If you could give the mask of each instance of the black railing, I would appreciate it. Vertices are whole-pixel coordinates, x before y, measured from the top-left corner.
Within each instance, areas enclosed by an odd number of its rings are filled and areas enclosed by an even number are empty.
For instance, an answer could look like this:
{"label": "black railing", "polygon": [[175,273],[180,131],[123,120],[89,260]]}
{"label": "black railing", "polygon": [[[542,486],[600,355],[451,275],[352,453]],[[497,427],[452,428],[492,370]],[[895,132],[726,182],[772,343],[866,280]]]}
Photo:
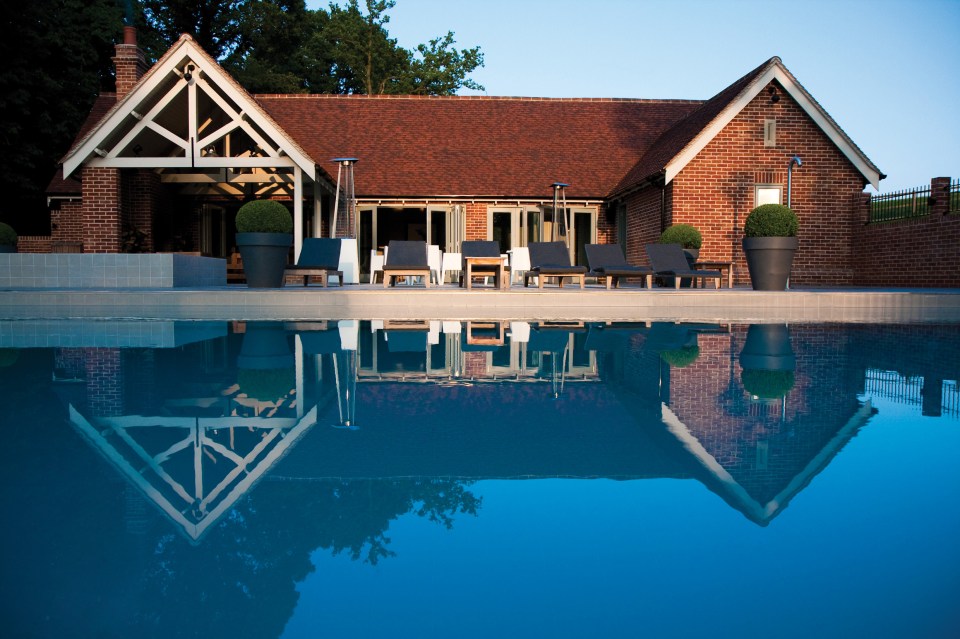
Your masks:
{"label": "black railing", "polygon": [[869,223],[884,222],[922,217],[929,213],[931,192],[929,187],[912,189],[886,194],[877,195],[871,198],[871,207],[869,219]]}
{"label": "black railing", "polygon": [[956,179],[951,182],[949,188],[949,212],[953,213],[960,212],[960,179]]}

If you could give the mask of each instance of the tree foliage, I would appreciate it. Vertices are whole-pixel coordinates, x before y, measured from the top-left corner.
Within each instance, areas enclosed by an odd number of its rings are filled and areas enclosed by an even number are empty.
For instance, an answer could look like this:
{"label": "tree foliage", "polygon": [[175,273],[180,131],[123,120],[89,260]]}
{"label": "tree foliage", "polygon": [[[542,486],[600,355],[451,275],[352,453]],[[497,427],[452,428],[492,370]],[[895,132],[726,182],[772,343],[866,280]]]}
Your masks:
{"label": "tree foliage", "polygon": [[0,168],[11,190],[0,220],[9,222],[23,234],[48,233],[44,190],[56,171],[58,161],[73,141],[99,92],[112,90],[114,44],[121,41],[124,16],[138,28],[138,42],[149,62],[155,61],[184,33],[188,33],[248,90],[254,93],[407,93],[440,95],[456,93],[461,88],[483,90],[468,76],[484,63],[479,47],[456,50],[453,32],[406,50],[386,30],[394,0],[352,0],[311,11],[302,0],[31,0],[0,16],[0,52],[5,63],[0,75]]}

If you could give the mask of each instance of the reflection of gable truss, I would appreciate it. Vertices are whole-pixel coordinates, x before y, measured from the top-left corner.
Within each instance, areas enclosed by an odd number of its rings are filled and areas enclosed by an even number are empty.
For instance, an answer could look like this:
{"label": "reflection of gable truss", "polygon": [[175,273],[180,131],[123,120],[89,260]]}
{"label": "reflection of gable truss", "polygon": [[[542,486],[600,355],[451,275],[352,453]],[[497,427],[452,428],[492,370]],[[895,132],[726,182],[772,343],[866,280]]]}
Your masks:
{"label": "reflection of gable truss", "polygon": [[[137,487],[185,532],[190,539],[196,541],[286,453],[316,422],[316,406],[301,418],[221,417],[210,418],[155,416],[128,416],[96,418],[93,425],[70,405],[70,420],[122,474]],[[259,441],[244,454],[237,453],[209,436],[211,431],[247,426],[260,434]],[[184,435],[159,452],[150,452],[138,439],[139,429],[159,427],[182,430]],[[214,484],[209,477],[204,478],[204,457],[224,461],[232,467]],[[192,476],[180,479],[172,467],[188,451],[192,458]]]}
{"label": "reflection of gable truss", "polygon": [[873,413],[873,407],[868,399],[826,444],[788,484],[781,492],[765,504],[758,502],[747,491],[706,449],[679,418],[666,404],[662,404],[662,419],[667,428],[710,474],[719,481],[724,490],[722,497],[754,521],[764,525],[768,523],[785,508],[791,499],[810,483],[829,463],[833,458],[870,418]]}

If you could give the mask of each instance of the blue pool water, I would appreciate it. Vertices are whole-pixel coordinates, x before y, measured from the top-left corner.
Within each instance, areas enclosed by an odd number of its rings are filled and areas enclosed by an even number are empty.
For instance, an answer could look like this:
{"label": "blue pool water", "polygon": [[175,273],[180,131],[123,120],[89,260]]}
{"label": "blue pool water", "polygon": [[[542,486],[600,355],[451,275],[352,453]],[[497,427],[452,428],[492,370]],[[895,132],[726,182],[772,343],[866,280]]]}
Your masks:
{"label": "blue pool water", "polygon": [[368,322],[260,323],[88,322],[0,322],[0,399],[3,409],[0,629],[9,637],[586,637],[956,637],[960,631],[960,463],[960,326],[515,323],[512,322]]}

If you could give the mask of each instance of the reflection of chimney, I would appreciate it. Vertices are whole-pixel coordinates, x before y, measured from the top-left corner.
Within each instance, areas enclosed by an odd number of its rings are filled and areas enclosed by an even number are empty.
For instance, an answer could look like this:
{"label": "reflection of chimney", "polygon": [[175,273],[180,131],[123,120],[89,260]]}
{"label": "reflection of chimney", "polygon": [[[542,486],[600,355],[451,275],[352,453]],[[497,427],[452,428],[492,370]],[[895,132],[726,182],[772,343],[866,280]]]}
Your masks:
{"label": "reflection of chimney", "polygon": [[113,60],[116,72],[116,91],[118,100],[123,98],[143,75],[147,68],[145,57],[137,45],[136,28],[132,26],[124,26],[123,44],[116,44]]}

